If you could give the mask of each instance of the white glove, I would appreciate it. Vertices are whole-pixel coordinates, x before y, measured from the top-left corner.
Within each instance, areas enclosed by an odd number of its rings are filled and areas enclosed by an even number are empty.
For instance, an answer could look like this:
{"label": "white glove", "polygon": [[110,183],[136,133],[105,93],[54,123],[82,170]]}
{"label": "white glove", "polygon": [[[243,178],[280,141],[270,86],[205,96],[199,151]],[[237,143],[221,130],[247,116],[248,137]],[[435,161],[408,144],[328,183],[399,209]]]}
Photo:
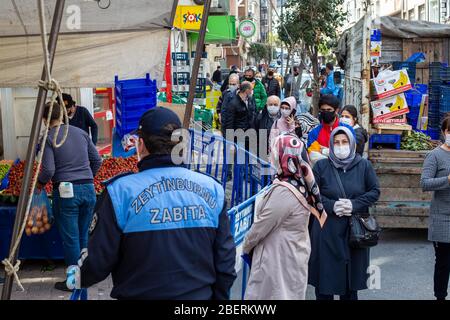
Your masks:
{"label": "white glove", "polygon": [[344,208],[343,212],[345,216],[351,216],[353,211],[353,206],[351,200],[347,199],[338,199],[344,203],[343,208]]}
{"label": "white glove", "polygon": [[334,206],[333,210],[338,217],[347,216],[351,216],[352,210],[352,206],[351,201],[349,205],[349,202],[350,200],[347,201],[347,199],[339,199],[339,201],[336,201]]}

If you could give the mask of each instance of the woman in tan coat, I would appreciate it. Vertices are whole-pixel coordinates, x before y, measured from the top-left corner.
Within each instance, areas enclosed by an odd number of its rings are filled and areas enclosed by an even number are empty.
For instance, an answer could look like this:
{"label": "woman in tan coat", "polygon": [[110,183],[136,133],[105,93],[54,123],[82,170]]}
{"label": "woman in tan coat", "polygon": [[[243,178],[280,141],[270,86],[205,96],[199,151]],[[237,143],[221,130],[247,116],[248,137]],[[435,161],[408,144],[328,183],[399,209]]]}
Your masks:
{"label": "woman in tan coat", "polygon": [[297,136],[290,134],[285,134],[276,138],[271,155],[271,162],[277,170],[276,177],[273,185],[258,204],[255,213],[255,220],[244,242],[243,252],[252,256],[251,270],[246,292],[245,299],[252,300],[276,300],[305,299],[308,276],[308,264],[310,252],[310,242],[308,228],[310,212],[317,216],[322,226],[326,218],[318,189],[308,159],[302,159],[304,145]]}

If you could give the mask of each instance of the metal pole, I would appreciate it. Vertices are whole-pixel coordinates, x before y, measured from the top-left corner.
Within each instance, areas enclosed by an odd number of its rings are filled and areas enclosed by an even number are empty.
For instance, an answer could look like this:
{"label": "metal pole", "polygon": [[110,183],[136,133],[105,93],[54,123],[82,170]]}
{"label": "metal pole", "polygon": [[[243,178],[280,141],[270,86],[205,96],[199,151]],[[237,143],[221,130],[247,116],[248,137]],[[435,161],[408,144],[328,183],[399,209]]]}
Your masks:
{"label": "metal pole", "polygon": [[[284,57],[283,42],[281,42],[281,74],[284,78],[285,75],[284,70]],[[284,0],[281,0],[281,17],[283,17],[284,9]],[[282,21],[279,22],[282,23]]]}
{"label": "metal pole", "polygon": [[189,128],[193,105],[200,64],[203,53],[203,49],[204,45],[208,18],[211,5],[211,0],[205,0],[204,7],[199,36],[196,47],[195,59],[193,64],[192,73],[190,81],[189,92],[187,103],[185,111],[184,122],[183,121],[184,128],[188,129]]}
{"label": "metal pole", "polygon": [[[45,102],[47,98],[47,90],[39,86],[39,89],[33,121],[27,152],[25,166],[25,171],[19,199],[15,219],[12,237],[12,240],[17,238],[22,223],[24,218],[28,199],[28,191],[30,187],[32,178],[36,146],[38,141],[44,109]],[[60,27],[64,11],[65,0],[57,0],[56,4],[50,33],[48,45],[50,57],[50,70],[53,64]],[[6,275],[1,298],[3,300],[10,300],[13,281],[13,275]],[[45,64],[41,76],[41,80],[47,80]],[[19,250],[17,250],[11,262],[13,266],[17,260]],[[11,241],[10,251],[13,247],[13,241]]]}

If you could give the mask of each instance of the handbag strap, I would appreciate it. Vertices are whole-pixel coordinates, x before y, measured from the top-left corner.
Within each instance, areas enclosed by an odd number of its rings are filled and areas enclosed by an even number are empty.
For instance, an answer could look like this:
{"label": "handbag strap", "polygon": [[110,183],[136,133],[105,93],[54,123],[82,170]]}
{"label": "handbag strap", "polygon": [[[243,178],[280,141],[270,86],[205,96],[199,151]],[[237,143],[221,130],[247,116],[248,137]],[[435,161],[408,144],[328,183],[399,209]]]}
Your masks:
{"label": "handbag strap", "polygon": [[306,200],[302,195],[299,190],[298,190],[291,184],[287,182],[278,180],[277,178],[273,183],[274,184],[283,186],[289,189],[299,201],[303,207],[307,210],[317,218],[321,227],[322,228],[327,218],[327,215],[325,211],[321,214],[313,207],[308,204]]}
{"label": "handbag strap", "polygon": [[347,199],[346,193],[344,188],[340,177],[338,172],[336,168],[332,165],[332,168],[336,178],[338,184],[341,192],[343,194],[343,198],[346,199]]}

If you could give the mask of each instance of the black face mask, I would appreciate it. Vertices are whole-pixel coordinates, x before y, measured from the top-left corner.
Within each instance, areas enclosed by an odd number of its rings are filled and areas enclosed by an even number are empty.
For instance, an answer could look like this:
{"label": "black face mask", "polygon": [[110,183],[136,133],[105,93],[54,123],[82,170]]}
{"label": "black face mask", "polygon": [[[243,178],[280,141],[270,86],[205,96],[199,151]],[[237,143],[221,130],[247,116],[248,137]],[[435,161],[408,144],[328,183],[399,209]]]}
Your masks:
{"label": "black face mask", "polygon": [[254,77],[245,77],[246,81],[253,82],[254,81]]}
{"label": "black face mask", "polygon": [[319,115],[319,121],[323,122],[327,124],[330,124],[335,120],[336,116],[335,112],[333,111],[321,111]]}

